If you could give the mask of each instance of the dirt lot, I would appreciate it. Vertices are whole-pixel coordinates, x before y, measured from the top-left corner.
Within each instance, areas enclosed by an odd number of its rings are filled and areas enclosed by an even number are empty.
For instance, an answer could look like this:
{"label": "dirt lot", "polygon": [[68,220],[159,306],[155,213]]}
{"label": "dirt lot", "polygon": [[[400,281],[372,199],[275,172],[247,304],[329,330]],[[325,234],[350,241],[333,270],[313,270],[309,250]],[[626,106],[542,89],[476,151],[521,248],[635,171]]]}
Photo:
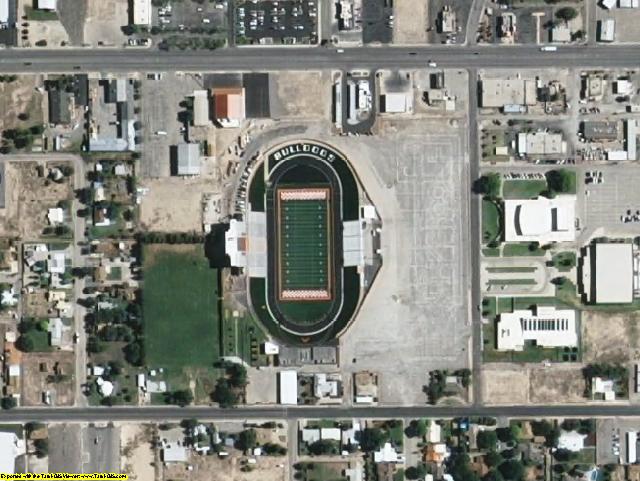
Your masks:
{"label": "dirt lot", "polygon": [[102,1],[88,2],[87,15],[84,28],[84,40],[86,44],[98,45],[99,41],[106,45],[120,45],[124,42],[126,37],[121,30],[121,26],[128,24],[128,4],[127,0],[106,0]]}
{"label": "dirt lot", "polygon": [[248,458],[234,454],[222,459],[215,456],[192,456],[190,464],[193,465],[193,471],[186,471],[182,465],[164,467],[164,480],[208,481],[212,479],[219,481],[283,481],[288,479],[287,471],[288,461],[287,456],[281,457],[257,457],[257,463],[252,465],[253,469],[249,472],[243,472],[241,468]]}
{"label": "dirt lot", "polygon": [[274,74],[275,86],[277,99],[273,107],[272,117],[283,118],[322,118],[327,120],[331,119],[331,93],[332,85],[330,72],[325,71],[321,72],[314,71],[306,72],[285,72]]}
{"label": "dirt lot", "polygon": [[[43,79],[41,75],[36,75],[30,76],[24,75],[18,77],[17,81],[5,83],[5,82],[0,83],[0,112],[4,112],[0,119],[0,130],[20,127],[25,128],[34,124],[40,124],[44,122],[43,117],[43,107],[44,95],[36,90],[36,87],[42,85]],[[24,122],[18,119],[18,115],[22,113],[28,113],[29,119]]]}
{"label": "dirt lot", "polygon": [[497,365],[485,366],[482,373],[483,395],[485,402],[489,404],[524,404],[528,402],[529,392],[529,385],[528,374],[526,369],[515,366],[507,365]]}
{"label": "dirt lot", "polygon": [[48,225],[46,217],[48,208],[55,207],[60,200],[71,199],[73,191],[70,180],[66,179],[60,183],[52,182],[43,177],[38,177],[37,170],[38,165],[46,166],[45,162],[12,162],[6,164],[5,170],[6,184],[6,208],[0,210],[0,235],[18,236],[26,241],[41,237],[44,227]]}
{"label": "dirt lot", "polygon": [[176,232],[201,231],[202,227],[202,209],[201,205],[203,194],[217,192],[216,183],[213,179],[200,177],[192,178],[184,178],[170,177],[161,179],[147,180],[142,187],[149,187],[149,191],[142,200],[140,208],[140,220],[143,228],[152,231]]}
{"label": "dirt lot", "polygon": [[577,364],[576,366],[564,367],[555,366],[551,368],[537,367],[531,368],[529,372],[530,386],[530,403],[536,403],[550,404],[563,402],[567,403],[576,402],[585,402],[584,393],[586,387],[584,379],[581,372],[582,366]]}
{"label": "dirt lot", "polygon": [[[24,353],[22,365],[23,370],[22,377],[23,384],[22,391],[22,405],[29,406],[42,406],[42,393],[49,389],[52,399],[52,404],[59,406],[71,406],[74,401],[74,356],[72,352],[59,351],[50,353]],[[56,362],[64,375],[68,376],[67,380],[56,384],[47,382],[47,377],[54,373],[54,366]],[[40,367],[41,362],[46,364],[46,372],[41,372]]]}
{"label": "dirt lot", "polygon": [[640,313],[636,312],[613,314],[608,313],[588,312],[584,311],[582,315],[582,331],[583,359],[584,363],[593,362],[625,362],[631,359],[640,359],[640,345],[639,341],[640,325]]}
{"label": "dirt lot", "polygon": [[121,427],[121,472],[129,475],[129,479],[134,480],[142,480],[146,481],[155,479],[154,454],[152,444],[154,433],[154,427],[150,425],[126,424]]}
{"label": "dirt lot", "polygon": [[51,306],[46,297],[47,290],[43,289],[38,289],[30,293],[26,293],[22,295],[23,303],[23,317],[49,317],[52,313],[48,311]]}
{"label": "dirt lot", "polygon": [[563,402],[585,402],[584,396],[585,384],[581,372],[582,365],[566,367],[562,366],[555,366],[548,368],[541,366],[516,366],[492,364],[490,368],[485,366],[483,373],[483,389],[485,401],[489,404],[519,404],[534,403],[547,404]]}
{"label": "dirt lot", "polygon": [[393,33],[393,42],[396,44],[423,44],[427,43],[427,34],[426,29],[428,25],[428,4],[427,0],[418,0],[411,2],[398,2],[394,3],[394,13],[395,19]]}

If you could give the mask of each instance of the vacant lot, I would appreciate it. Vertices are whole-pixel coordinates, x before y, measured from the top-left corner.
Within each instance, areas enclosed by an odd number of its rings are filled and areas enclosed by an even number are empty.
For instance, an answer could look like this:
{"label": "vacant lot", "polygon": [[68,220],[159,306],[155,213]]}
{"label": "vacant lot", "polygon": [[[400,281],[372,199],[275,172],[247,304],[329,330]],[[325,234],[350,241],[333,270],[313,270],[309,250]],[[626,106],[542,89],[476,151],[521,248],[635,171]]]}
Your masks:
{"label": "vacant lot", "polygon": [[308,71],[310,72],[283,72],[276,75],[277,97],[273,107],[273,117],[284,118],[319,118],[329,119],[331,103],[324,100],[331,97],[331,78],[329,72]]}
{"label": "vacant lot", "polygon": [[20,127],[21,128],[27,128],[36,124],[42,124],[43,120],[42,101],[43,103],[43,94],[36,90],[36,86],[43,84],[41,75],[25,76],[18,76],[16,80],[12,82],[4,82],[0,83],[0,111],[4,113],[0,118],[0,130]]}
{"label": "vacant lot", "polygon": [[428,2],[425,0],[419,0],[411,2],[395,2],[394,9],[395,20],[393,31],[393,41],[397,44],[423,44],[427,43],[427,30],[429,22],[428,15]]}
{"label": "vacant lot", "polygon": [[583,362],[626,362],[632,359],[638,359],[640,352],[639,338],[640,328],[640,313],[636,312],[614,314],[589,311],[582,311]]}
{"label": "vacant lot", "polygon": [[151,245],[144,248],[143,256],[144,262],[143,313],[145,325],[145,349],[148,365],[155,367],[166,367],[174,374],[187,368],[210,367],[219,357],[218,284],[217,270],[210,268],[202,245]]}

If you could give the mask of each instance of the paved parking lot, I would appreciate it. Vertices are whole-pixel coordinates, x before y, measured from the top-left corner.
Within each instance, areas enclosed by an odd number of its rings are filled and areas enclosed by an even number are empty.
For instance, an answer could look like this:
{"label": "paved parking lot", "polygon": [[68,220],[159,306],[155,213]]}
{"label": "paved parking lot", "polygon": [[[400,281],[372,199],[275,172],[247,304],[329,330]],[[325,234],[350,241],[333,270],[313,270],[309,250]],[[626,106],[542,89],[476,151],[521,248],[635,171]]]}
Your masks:
{"label": "paved parking lot", "polygon": [[222,2],[213,2],[207,1],[202,3],[190,1],[174,2],[170,2],[171,7],[171,11],[158,7],[154,7],[152,15],[152,25],[160,27],[165,31],[171,31],[175,30],[187,32],[198,33],[198,29],[215,29],[219,31],[227,28],[227,9]]}
{"label": "paved parking lot", "polygon": [[243,37],[252,42],[257,42],[263,38],[271,38],[277,43],[289,43],[288,39],[296,39],[296,43],[315,43],[317,39],[317,24],[319,0],[309,0],[301,2],[289,0],[279,1],[276,7],[272,2],[239,2],[235,10],[235,19],[234,28],[237,41]]}
{"label": "paved parking lot", "polygon": [[83,438],[85,459],[83,459],[83,472],[88,473],[120,472],[120,429],[112,426],[102,427],[89,426],[84,429]]}
{"label": "paved parking lot", "polygon": [[82,444],[81,433],[82,427],[77,424],[64,424],[62,425],[52,425],[48,427],[49,439],[49,472],[58,472],[79,473],[82,471],[81,448]]}
{"label": "paved parking lot", "polygon": [[392,40],[393,28],[389,21],[390,18],[393,14],[393,4],[394,0],[362,0],[363,6],[362,14],[363,38],[363,43],[390,43]]}
{"label": "paved parking lot", "polygon": [[389,131],[403,132],[377,138],[363,137],[355,148],[353,141],[344,137],[345,149],[382,217],[382,245],[383,265],[354,323],[341,340],[342,367],[349,373],[368,368],[381,374],[380,398],[382,402],[390,404],[418,404],[426,401],[421,387],[426,383],[429,370],[443,368],[460,368],[468,365],[468,345],[470,330],[467,301],[468,261],[464,246],[468,202],[466,185],[464,143],[459,129],[430,121],[390,126]]}
{"label": "paved parking lot", "polygon": [[620,235],[640,235],[640,222],[623,223],[620,219],[621,215],[626,215],[629,209],[634,215],[640,208],[640,169],[639,165],[627,164],[621,164],[613,166],[589,166],[583,170],[599,170],[603,172],[604,183],[596,185],[592,184],[584,186],[584,174],[579,173],[578,182],[580,188],[589,192],[588,196],[584,198],[585,206],[584,225],[589,235],[605,235],[604,231],[598,234],[597,228],[606,229],[606,234],[611,236]]}
{"label": "paved parking lot", "polygon": [[[192,95],[194,90],[202,88],[202,79],[190,74],[182,75],[167,72],[162,74],[161,80],[150,80],[144,77],[141,87],[141,106],[139,119],[142,125],[142,134],[143,146],[140,164],[140,175],[144,177],[162,177],[170,175],[170,146],[184,141],[184,134],[179,131],[183,125],[178,119],[179,112],[185,110],[179,105],[187,96]],[[157,134],[164,132],[167,134]]]}

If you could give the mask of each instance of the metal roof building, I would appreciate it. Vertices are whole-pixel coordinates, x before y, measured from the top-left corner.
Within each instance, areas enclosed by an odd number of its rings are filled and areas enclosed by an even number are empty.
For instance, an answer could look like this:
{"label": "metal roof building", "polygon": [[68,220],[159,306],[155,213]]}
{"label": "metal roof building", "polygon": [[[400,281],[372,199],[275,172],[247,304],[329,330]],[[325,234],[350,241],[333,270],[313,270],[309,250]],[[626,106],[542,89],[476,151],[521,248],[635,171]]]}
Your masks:
{"label": "metal roof building", "polygon": [[297,405],[297,372],[293,370],[279,372],[279,396],[280,404],[291,405]]}
{"label": "metal roof building", "polygon": [[194,101],[193,106],[193,126],[205,126],[210,124],[208,90],[195,90],[193,96]]}
{"label": "metal roof building", "polygon": [[177,175],[184,176],[199,175],[201,166],[200,147],[198,143],[184,143],[182,144],[178,144],[177,149]]}
{"label": "metal roof building", "polygon": [[132,23],[135,25],[151,25],[151,21],[152,9],[151,0],[131,0],[132,4]]}

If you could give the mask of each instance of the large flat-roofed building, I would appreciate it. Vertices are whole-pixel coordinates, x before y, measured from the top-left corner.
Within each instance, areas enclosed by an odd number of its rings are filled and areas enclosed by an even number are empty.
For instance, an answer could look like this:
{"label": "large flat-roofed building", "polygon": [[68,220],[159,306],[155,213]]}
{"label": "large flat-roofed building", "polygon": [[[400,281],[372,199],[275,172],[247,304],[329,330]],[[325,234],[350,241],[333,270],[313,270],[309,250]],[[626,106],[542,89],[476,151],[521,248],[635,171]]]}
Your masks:
{"label": "large flat-roofed building", "polygon": [[599,304],[628,303],[633,302],[634,280],[634,260],[633,245],[629,243],[594,243],[587,248],[583,260],[583,268],[582,285],[587,302]]}
{"label": "large flat-roofed building", "polygon": [[24,442],[17,437],[13,432],[0,432],[0,473],[15,474],[15,460],[17,456],[24,453]]}
{"label": "large flat-roofed building", "polygon": [[134,25],[141,25],[150,26],[152,21],[152,7],[151,0],[130,0],[131,4],[132,10],[131,20]]}
{"label": "large flat-roofed building", "polygon": [[566,143],[563,141],[562,134],[558,133],[542,132],[535,132],[519,133],[517,145],[518,153],[522,155],[560,155],[566,153]]}
{"label": "large flat-roofed building", "polygon": [[293,370],[288,370],[279,372],[279,396],[280,404],[289,405],[297,405],[297,389],[298,383],[297,376],[297,372]]}
{"label": "large flat-roofed building", "polygon": [[541,243],[554,242],[569,242],[575,240],[575,214],[576,196],[568,195],[549,199],[541,196],[535,199],[515,200],[504,200],[504,208],[505,242],[537,242]]}
{"label": "large flat-roofed building", "polygon": [[575,310],[557,310],[553,307],[538,307],[533,310],[517,310],[510,313],[501,314],[497,326],[497,350],[511,350],[520,351],[524,350],[525,343],[529,342],[541,347],[576,347],[578,342],[578,337],[575,314]]}
{"label": "large flat-roofed building", "polygon": [[537,100],[536,83],[534,79],[483,79],[481,84],[482,102],[482,107],[495,108],[502,108],[506,105],[520,105],[531,106],[535,105]]}
{"label": "large flat-roofed building", "polygon": [[619,133],[618,122],[614,121],[586,121],[581,124],[582,133],[586,139],[592,141],[612,141],[617,139]]}
{"label": "large flat-roofed building", "polygon": [[602,42],[613,42],[615,38],[615,19],[606,19],[604,20],[598,20],[598,40]]}

